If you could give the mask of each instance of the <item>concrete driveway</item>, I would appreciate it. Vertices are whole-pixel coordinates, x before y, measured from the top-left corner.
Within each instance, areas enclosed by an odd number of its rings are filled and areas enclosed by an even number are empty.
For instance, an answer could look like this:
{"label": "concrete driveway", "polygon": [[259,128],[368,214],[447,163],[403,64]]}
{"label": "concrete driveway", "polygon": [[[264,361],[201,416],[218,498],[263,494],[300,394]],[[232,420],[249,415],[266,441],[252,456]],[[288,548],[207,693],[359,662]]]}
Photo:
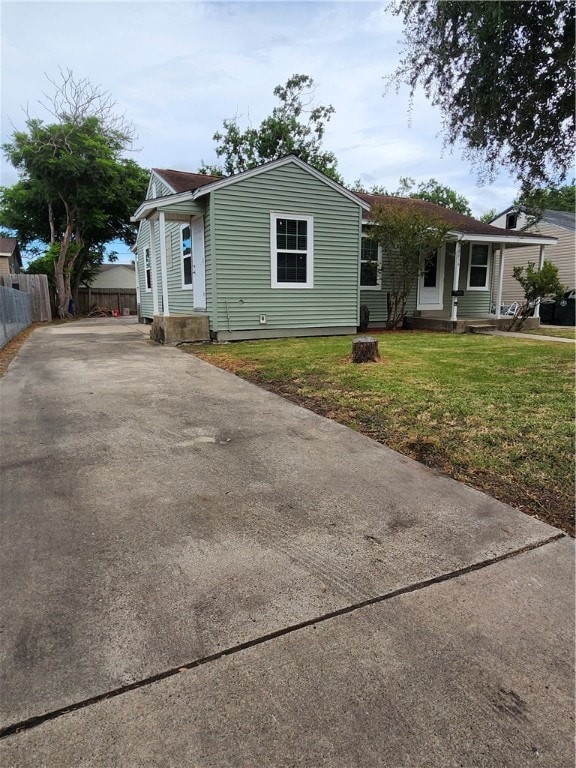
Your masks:
{"label": "concrete driveway", "polygon": [[153,345],[131,319],[83,321],[35,330],[0,382],[2,461],[0,763],[4,766],[333,766],[572,766],[573,762],[574,606],[573,542],[558,531],[391,451],[374,442],[179,351]]}

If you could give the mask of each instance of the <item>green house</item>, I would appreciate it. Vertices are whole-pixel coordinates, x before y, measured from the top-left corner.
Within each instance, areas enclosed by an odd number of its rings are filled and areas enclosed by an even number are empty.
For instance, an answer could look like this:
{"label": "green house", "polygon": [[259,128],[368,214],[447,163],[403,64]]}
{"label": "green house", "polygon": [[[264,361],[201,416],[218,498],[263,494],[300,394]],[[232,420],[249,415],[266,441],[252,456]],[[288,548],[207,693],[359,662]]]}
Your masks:
{"label": "green house", "polygon": [[343,334],[356,332],[359,313],[359,274],[362,213],[370,204],[292,155],[227,178],[156,169],[152,171],[146,199],[132,218],[140,223],[136,247],[140,318],[152,323],[152,337],[166,343],[204,339],[227,340],[288,336]]}
{"label": "green house", "polygon": [[423,266],[407,307],[412,327],[427,327],[460,332],[476,320],[500,321],[502,276],[493,281],[495,256],[510,248],[538,244],[542,261],[545,244],[555,244],[555,238],[506,231],[424,201],[351,192],[296,157],[288,156],[227,178],[153,168],[146,198],[131,220],[140,223],[136,246],[137,286],[140,319],[152,324],[151,337],[163,343],[204,340],[234,340],[289,336],[354,334],[359,324],[361,305],[369,308],[371,328],[382,327],[387,319],[387,290],[386,260],[379,247],[366,236],[374,205],[419,205],[441,212],[451,226],[445,245]]}

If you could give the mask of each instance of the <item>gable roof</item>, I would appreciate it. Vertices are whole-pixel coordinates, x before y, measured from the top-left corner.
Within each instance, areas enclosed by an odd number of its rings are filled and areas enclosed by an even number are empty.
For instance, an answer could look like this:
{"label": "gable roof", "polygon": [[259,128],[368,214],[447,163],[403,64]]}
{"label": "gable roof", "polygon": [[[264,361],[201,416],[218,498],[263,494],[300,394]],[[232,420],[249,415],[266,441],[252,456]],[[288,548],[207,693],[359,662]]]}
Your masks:
{"label": "gable roof", "polygon": [[[294,155],[290,155],[270,161],[254,168],[226,177],[217,177],[200,174],[192,174],[176,171],[163,171],[159,169],[152,170],[166,180],[171,178],[173,182],[185,187],[197,184],[174,194],[147,200],[141,204],[131,219],[133,222],[141,220],[156,209],[178,202],[193,201],[212,192],[251,178],[288,164],[296,165],[325,184],[365,209],[369,209],[369,205],[354,192],[349,190],[303,161]],[[169,178],[161,174],[170,174]]]}
{"label": "gable roof", "polygon": [[[534,224],[543,221],[562,228],[572,231],[576,231],[576,213],[572,212],[560,211],[550,209],[543,210],[539,219]],[[494,221],[506,214],[513,212],[526,213],[526,209],[524,206],[512,205],[493,217],[491,221]],[[532,223],[527,226],[533,226]]]}
{"label": "gable roof", "polygon": [[[357,195],[370,204],[372,211],[363,213],[364,220],[369,220],[373,209],[377,206],[404,208],[416,207],[422,211],[435,214],[441,217],[450,227],[452,235],[464,235],[464,239],[471,240],[476,236],[483,240],[490,239],[495,242],[518,240],[536,240],[535,236],[531,233],[524,233],[514,232],[490,225],[476,219],[453,210],[418,198],[410,198],[394,196],[376,195],[360,192],[356,192]],[[538,242],[554,243],[556,238],[537,237]]]}
{"label": "gable roof", "polygon": [[163,169],[153,168],[152,171],[156,174],[172,188],[175,193],[179,193],[193,191],[207,184],[222,180],[223,177],[196,173],[191,173],[168,169]]}
{"label": "gable roof", "polygon": [[16,238],[10,237],[0,237],[0,253],[4,254],[8,254],[12,255],[18,247],[18,242]]}
{"label": "gable roof", "polygon": [[15,257],[17,263],[20,269],[22,267],[22,258],[17,238],[9,237],[0,237],[0,254],[4,257]]}
{"label": "gable roof", "polygon": [[101,273],[109,271],[118,269],[119,268],[123,268],[127,269],[131,271],[135,271],[135,265],[131,263],[110,263],[108,264],[102,264],[99,269]]}
{"label": "gable roof", "polygon": [[572,212],[549,210],[545,210],[540,220],[571,231],[576,231],[576,213]]}

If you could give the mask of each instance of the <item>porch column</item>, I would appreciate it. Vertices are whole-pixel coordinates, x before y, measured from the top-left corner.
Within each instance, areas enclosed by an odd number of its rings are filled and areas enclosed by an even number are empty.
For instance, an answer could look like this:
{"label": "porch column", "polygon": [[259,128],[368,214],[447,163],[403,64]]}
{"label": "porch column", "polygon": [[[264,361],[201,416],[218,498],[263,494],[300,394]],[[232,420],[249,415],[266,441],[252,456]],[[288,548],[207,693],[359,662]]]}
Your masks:
{"label": "porch column", "polygon": [[[539,272],[542,268],[544,260],[545,246],[543,243],[540,247],[538,267]],[[533,317],[540,318],[540,303],[541,299],[538,297],[535,304],[533,315]]]}
{"label": "porch column", "polygon": [[167,271],[166,237],[166,229],[165,214],[163,210],[159,214],[159,240],[160,260],[161,282],[163,302],[163,312],[164,316],[169,316],[169,299],[168,294]]}
{"label": "porch column", "polygon": [[156,239],[156,222],[150,219],[150,251],[151,281],[153,305],[153,314],[155,315],[159,314],[159,296],[158,291],[157,268],[156,247],[155,243]]}
{"label": "porch column", "polygon": [[457,320],[457,313],[458,299],[454,292],[458,290],[459,286],[461,251],[461,243],[459,239],[455,246],[454,264],[453,287],[451,302],[451,314],[450,318],[452,322]]}
{"label": "porch column", "polygon": [[504,272],[505,252],[506,246],[503,241],[500,245],[500,255],[499,270],[498,285],[496,303],[496,319],[501,319],[501,311],[503,287]]}

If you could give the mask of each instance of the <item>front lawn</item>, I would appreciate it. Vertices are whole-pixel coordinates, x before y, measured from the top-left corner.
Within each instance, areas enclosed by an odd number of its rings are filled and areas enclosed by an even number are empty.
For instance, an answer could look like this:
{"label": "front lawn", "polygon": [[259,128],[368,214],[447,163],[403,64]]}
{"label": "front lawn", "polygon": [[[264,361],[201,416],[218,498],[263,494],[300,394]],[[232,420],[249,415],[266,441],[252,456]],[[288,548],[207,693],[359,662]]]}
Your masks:
{"label": "front lawn", "polygon": [[361,432],[406,455],[481,490],[532,515],[573,532],[574,476],[574,348],[570,345],[474,335],[454,335],[425,332],[386,332],[378,334],[381,362],[357,365],[350,362],[352,336],[253,341],[219,345],[188,346],[186,350],[212,363]]}

